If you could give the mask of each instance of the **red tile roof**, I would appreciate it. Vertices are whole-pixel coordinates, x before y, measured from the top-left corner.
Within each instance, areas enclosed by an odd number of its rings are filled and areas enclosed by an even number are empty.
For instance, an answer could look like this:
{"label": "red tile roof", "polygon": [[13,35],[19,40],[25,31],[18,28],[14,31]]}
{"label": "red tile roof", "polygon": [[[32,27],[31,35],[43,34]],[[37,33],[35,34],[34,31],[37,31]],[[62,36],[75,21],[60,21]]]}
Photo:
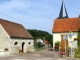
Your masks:
{"label": "red tile roof", "polygon": [[27,30],[20,24],[19,24],[12,22],[2,19],[0,19],[0,23],[5,30],[7,32],[10,37],[15,38],[30,38],[28,39],[33,38]]}
{"label": "red tile roof", "polygon": [[49,43],[46,39],[44,42],[45,44],[49,44]]}
{"label": "red tile roof", "polygon": [[63,19],[56,19],[54,22],[54,23],[53,27],[52,32],[67,32],[71,31],[75,32],[79,30],[78,29],[80,26],[80,18],[65,18]]}

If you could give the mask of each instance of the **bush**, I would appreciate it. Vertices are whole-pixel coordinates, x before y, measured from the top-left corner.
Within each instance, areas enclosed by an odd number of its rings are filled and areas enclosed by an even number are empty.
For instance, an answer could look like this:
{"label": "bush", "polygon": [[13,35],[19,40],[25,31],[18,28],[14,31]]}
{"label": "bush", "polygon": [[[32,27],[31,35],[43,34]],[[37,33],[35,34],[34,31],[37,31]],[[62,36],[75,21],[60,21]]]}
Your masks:
{"label": "bush", "polygon": [[78,43],[78,46],[80,46],[80,27],[78,30],[78,34],[77,38],[78,40],[77,39]]}
{"label": "bush", "polygon": [[37,51],[42,50],[42,48],[37,48]]}
{"label": "bush", "polygon": [[76,49],[74,57],[76,58],[80,58],[80,47],[77,49]]}
{"label": "bush", "polygon": [[60,44],[60,42],[58,40],[56,43],[55,41],[55,46],[59,46]]}
{"label": "bush", "polygon": [[75,54],[74,57],[76,58],[80,58],[80,54]]}
{"label": "bush", "polygon": [[40,48],[42,47],[42,43],[41,42],[37,42],[37,47]]}
{"label": "bush", "polygon": [[76,49],[75,54],[79,54],[80,53],[79,49]]}
{"label": "bush", "polygon": [[42,47],[42,43],[40,42],[36,42],[35,45],[36,48],[41,48]]}
{"label": "bush", "polygon": [[34,44],[36,50],[38,50],[36,51],[42,50],[42,43],[41,42],[37,42]]}

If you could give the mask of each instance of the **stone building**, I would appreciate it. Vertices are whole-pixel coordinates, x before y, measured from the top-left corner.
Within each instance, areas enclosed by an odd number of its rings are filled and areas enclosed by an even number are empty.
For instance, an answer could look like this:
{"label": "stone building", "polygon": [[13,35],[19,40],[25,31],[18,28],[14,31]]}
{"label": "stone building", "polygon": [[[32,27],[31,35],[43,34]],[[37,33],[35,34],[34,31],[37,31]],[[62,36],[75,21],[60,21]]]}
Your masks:
{"label": "stone building", "polygon": [[28,52],[33,52],[34,50],[34,42],[33,38],[27,30],[20,24],[12,22],[2,19],[0,19],[0,54],[4,54],[9,53],[7,54],[14,53],[19,53],[21,50],[23,53]]}

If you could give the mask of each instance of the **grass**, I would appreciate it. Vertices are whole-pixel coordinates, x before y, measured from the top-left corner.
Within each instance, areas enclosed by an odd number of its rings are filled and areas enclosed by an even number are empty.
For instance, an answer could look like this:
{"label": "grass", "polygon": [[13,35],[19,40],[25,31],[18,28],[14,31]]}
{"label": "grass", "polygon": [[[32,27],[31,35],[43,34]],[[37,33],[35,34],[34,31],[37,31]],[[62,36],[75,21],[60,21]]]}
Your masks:
{"label": "grass", "polygon": [[80,54],[75,54],[74,57],[76,58],[80,58]]}
{"label": "grass", "polygon": [[80,58],[80,47],[77,48],[79,49],[76,49],[74,57],[76,58]]}
{"label": "grass", "polygon": [[42,50],[42,48],[37,48],[37,51]]}

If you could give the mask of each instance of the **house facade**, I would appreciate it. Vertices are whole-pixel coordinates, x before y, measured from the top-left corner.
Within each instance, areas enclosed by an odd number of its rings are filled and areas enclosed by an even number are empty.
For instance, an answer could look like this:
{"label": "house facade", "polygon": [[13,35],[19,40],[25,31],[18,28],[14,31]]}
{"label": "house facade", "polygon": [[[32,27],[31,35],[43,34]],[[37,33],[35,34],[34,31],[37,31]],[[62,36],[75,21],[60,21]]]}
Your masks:
{"label": "house facade", "polygon": [[48,40],[44,40],[45,48],[49,48],[50,46],[50,42]]}
{"label": "house facade", "polygon": [[34,42],[33,38],[27,30],[20,24],[12,22],[2,19],[0,19],[0,54],[7,54],[16,53],[20,53],[21,50],[23,54],[24,53],[29,51],[32,52],[34,51]]}
{"label": "house facade", "polygon": [[[74,18],[69,18],[66,10],[64,2],[62,2],[62,4],[60,12],[59,17],[54,20],[54,23],[52,31],[53,35],[53,49],[54,51],[55,43],[56,41],[60,41],[60,50],[63,51],[66,49],[64,48],[69,49],[67,48],[72,47],[72,49],[75,45],[76,44],[77,44],[77,39],[76,41],[74,40],[78,38],[77,37],[78,33],[77,35],[78,28],[80,27],[80,17]],[[77,45],[76,46],[77,49]],[[72,42],[73,42],[73,43],[72,44]]]}

